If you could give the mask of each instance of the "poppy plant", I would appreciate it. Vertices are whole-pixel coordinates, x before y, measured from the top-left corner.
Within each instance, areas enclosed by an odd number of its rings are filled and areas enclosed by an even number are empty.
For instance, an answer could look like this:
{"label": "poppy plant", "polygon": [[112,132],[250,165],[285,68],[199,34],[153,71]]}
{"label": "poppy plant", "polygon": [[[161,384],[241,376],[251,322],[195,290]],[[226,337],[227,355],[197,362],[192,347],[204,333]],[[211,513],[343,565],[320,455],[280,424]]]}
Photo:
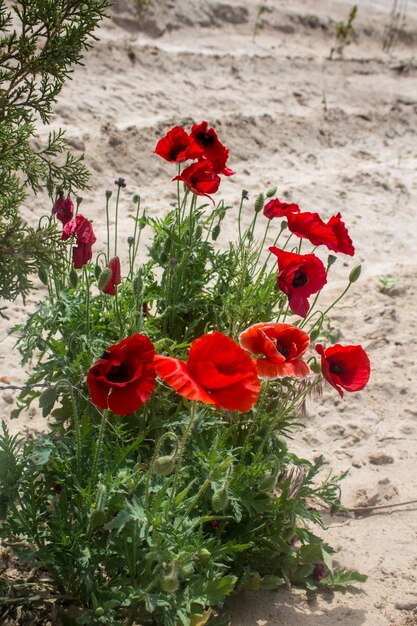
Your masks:
{"label": "poppy plant", "polygon": [[307,350],[309,343],[309,335],[293,325],[270,322],[268,323],[256,323],[240,334],[239,341],[242,347],[255,355],[263,355],[256,358],[256,362],[259,378],[272,379],[287,377],[303,377],[309,375],[309,367],[301,358]]}
{"label": "poppy plant", "polygon": [[341,397],[343,397],[343,393],[342,389],[351,392],[362,390],[369,381],[370,373],[370,361],[365,351],[360,345],[350,346],[343,346],[339,344],[330,347],[325,350],[321,344],[317,344],[315,349],[321,356],[321,365],[323,375],[330,384],[337,390]]}
{"label": "poppy plant", "polygon": [[182,180],[194,194],[210,197],[210,194],[217,192],[220,184],[220,177],[217,175],[209,161],[204,160],[193,164],[184,169],[182,173],[174,178],[173,180]]}
{"label": "poppy plant", "polygon": [[72,220],[74,212],[74,206],[73,202],[69,196],[65,199],[64,194],[61,190],[57,199],[54,204],[52,211],[52,214],[56,215],[57,219],[64,225]]}
{"label": "poppy plant", "polygon": [[92,402],[101,409],[109,409],[117,415],[128,415],[140,408],[150,397],[155,386],[156,380],[156,375],[153,362],[155,353],[153,343],[145,336],[138,333],[108,348],[99,360],[90,368],[87,379]]}
{"label": "poppy plant", "polygon": [[120,259],[116,255],[110,262],[108,266],[111,272],[109,279],[104,288],[102,289],[103,293],[114,296],[116,295],[116,286],[121,283],[121,274]]}
{"label": "poppy plant", "polygon": [[278,286],[288,297],[289,305],[292,312],[302,317],[306,317],[310,307],[308,297],[320,291],[327,282],[327,276],[326,271],[322,262],[319,258],[312,254],[302,255],[285,251],[275,247],[269,247],[270,252],[277,256],[278,264],[278,273],[277,282]]}
{"label": "poppy plant", "polygon": [[155,367],[158,374],[165,382],[181,395],[191,400],[196,400],[230,410],[236,410],[242,412],[247,412],[255,405],[260,391],[260,383],[257,373],[255,363],[247,353],[230,338],[217,331],[205,335],[193,341],[190,348],[188,359],[186,363],[176,358],[155,355]]}
{"label": "poppy plant", "polygon": [[202,155],[202,149],[197,145],[192,137],[181,127],[175,125],[163,138],[159,140],[155,148],[154,152],[169,162],[180,163],[190,159],[194,159]]}
{"label": "poppy plant", "polygon": [[298,205],[294,203],[288,203],[282,202],[278,199],[274,199],[266,203],[263,210],[264,215],[269,219],[272,219],[278,217],[286,217],[290,214],[300,212],[300,209]]}
{"label": "poppy plant", "polygon": [[307,238],[314,246],[324,245],[329,249],[337,253],[343,253],[354,256],[354,248],[345,225],[342,221],[340,213],[332,217],[326,224],[321,218],[318,213],[304,212],[289,214],[287,219],[288,223],[288,228],[292,233],[301,238]]}

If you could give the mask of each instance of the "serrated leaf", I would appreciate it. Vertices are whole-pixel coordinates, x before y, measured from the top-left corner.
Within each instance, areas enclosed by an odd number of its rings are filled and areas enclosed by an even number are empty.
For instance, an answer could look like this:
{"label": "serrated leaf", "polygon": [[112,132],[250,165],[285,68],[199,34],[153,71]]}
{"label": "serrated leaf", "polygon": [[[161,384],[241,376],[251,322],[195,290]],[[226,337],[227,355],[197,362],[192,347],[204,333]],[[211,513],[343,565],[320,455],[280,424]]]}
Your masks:
{"label": "serrated leaf", "polygon": [[272,575],[265,575],[267,576],[263,576],[261,580],[259,585],[260,589],[273,590],[285,584],[285,580],[281,577],[276,576]]}
{"label": "serrated leaf", "polygon": [[354,584],[359,583],[366,582],[367,576],[360,573],[356,571],[344,570],[337,570],[331,575],[324,578],[320,580],[319,584],[326,587],[333,588],[337,588],[339,587],[344,588]]}
{"label": "serrated leaf", "polygon": [[210,581],[207,585],[205,590],[207,595],[208,600],[210,605],[216,605],[222,602],[226,596],[230,594],[233,590],[237,581],[237,577],[232,575],[228,575],[220,579]]}

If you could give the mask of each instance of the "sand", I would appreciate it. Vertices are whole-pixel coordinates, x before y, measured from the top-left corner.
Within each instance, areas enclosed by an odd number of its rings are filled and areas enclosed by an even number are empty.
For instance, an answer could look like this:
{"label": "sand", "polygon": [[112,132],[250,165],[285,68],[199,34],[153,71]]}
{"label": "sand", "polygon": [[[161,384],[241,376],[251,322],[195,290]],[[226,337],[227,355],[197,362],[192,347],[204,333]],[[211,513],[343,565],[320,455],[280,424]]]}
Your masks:
{"label": "sand", "polygon": [[[156,2],[140,21],[133,0],[120,0],[101,29],[99,42],[61,93],[52,124],[66,128],[75,153],[83,151],[92,174],[92,190],[83,193],[82,212],[93,220],[100,242],[104,241],[104,189],[113,188],[115,177],[124,176],[128,186],[122,202],[121,237],[131,234],[133,205],[131,195],[138,190],[152,215],[161,214],[174,200],[173,168],[152,154],[156,142],[173,124],[188,125],[206,118],[217,130],[231,152],[229,163],[237,175],[222,182],[221,194],[236,204],[244,187],[250,194],[245,220],[250,221],[255,194],[275,184],[279,195],[327,217],[341,211],[364,267],[361,279],[334,312],[332,324],[342,343],[363,344],[372,360],[372,378],[366,390],[341,400],[331,388],[318,400],[309,402],[305,425],[294,437],[294,450],[311,459],[324,455],[328,473],[350,469],[343,487],[343,503],[348,507],[393,504],[417,499],[416,293],[417,289],[417,185],[415,173],[417,162],[417,1],[409,2],[406,22],[390,54],[381,49],[391,1],[360,2],[356,23],[357,37],[341,59],[328,60],[337,21],[348,17],[349,3],[320,0],[267,1],[261,29],[253,36],[258,4],[256,0],[222,2],[189,0]],[[373,511],[368,515],[328,518],[327,540],[338,550],[338,564],[368,574],[368,582],[352,591],[314,596],[299,590],[239,594],[224,607],[234,626],[332,626],[339,623],[348,626],[403,626],[417,623],[417,504]],[[0,376],[9,376],[13,384],[22,384],[26,376],[8,332],[44,294],[34,290],[26,306],[18,302],[9,307],[10,321],[0,321]],[[342,290],[353,261],[342,257],[335,266],[322,302],[328,302]],[[42,427],[37,407],[11,424],[13,432]],[[24,215],[31,222],[51,207],[41,195],[25,204]],[[15,403],[16,392],[1,390],[0,413],[7,418]],[[394,276],[396,285],[387,293],[381,292],[381,276]],[[234,237],[235,225],[231,219],[220,236],[223,243]]]}

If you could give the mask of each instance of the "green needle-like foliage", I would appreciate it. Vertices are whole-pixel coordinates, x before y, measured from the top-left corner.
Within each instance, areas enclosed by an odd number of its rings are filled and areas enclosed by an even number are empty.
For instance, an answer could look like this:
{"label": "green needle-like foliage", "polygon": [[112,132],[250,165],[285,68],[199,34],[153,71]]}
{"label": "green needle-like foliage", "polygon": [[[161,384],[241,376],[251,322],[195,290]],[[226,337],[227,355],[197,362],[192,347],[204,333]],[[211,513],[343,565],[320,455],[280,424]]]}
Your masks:
{"label": "green needle-like foliage", "polygon": [[0,268],[0,298],[13,299],[20,293],[25,296],[30,286],[29,276],[38,265],[48,263],[55,248],[51,249],[50,233],[45,233],[43,228],[29,228],[22,220],[19,209],[31,193],[46,189],[52,199],[56,185],[68,190],[86,188],[88,181],[88,172],[81,157],[76,158],[66,150],[65,133],[61,130],[51,132],[44,147],[38,151],[34,150],[31,143],[38,123],[46,124],[50,121],[54,105],[66,79],[70,78],[73,66],[82,62],[84,52],[89,49],[96,38],[93,33],[111,2],[107,0],[21,0],[12,4],[0,0]]}

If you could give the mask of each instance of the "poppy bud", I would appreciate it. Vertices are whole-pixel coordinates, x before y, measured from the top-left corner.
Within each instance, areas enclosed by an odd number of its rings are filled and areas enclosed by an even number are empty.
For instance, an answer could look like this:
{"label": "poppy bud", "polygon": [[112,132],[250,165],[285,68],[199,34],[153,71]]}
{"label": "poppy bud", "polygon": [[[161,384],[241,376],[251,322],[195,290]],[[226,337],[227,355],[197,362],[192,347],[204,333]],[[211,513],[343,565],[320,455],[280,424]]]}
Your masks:
{"label": "poppy bud", "polygon": [[77,273],[74,268],[72,268],[69,274],[69,281],[71,285],[74,289],[77,287],[78,281],[78,277]]}
{"label": "poppy bud", "polygon": [[285,230],[288,226],[288,224],[285,220],[281,222],[280,230],[281,232]]}
{"label": "poppy bud", "polygon": [[218,513],[223,511],[228,507],[229,500],[227,485],[225,485],[213,493],[211,504],[214,512]]}
{"label": "poppy bud", "polygon": [[328,258],[327,262],[328,268],[330,267],[336,262],[337,258],[337,257],[331,254],[327,256],[329,257]]}
{"label": "poppy bud", "polygon": [[40,267],[38,271],[38,276],[41,281],[44,285],[48,285],[48,275],[46,270],[44,267]]}
{"label": "poppy bud", "polygon": [[95,616],[100,617],[104,616],[105,612],[105,610],[101,607],[97,607],[95,610]]}
{"label": "poppy bud", "polygon": [[167,255],[168,255],[171,249],[171,239],[169,236],[165,241],[164,243],[163,252],[164,253]]}
{"label": "poppy bud", "polygon": [[102,291],[107,285],[112,275],[111,269],[109,267],[105,267],[102,271],[98,280],[98,289]]}
{"label": "poppy bud", "polygon": [[199,552],[199,555],[200,559],[204,560],[208,560],[211,556],[211,553],[206,548],[202,548]]}
{"label": "poppy bud", "polygon": [[94,273],[96,280],[98,280],[100,276],[102,270],[99,264],[96,264],[94,269]]}
{"label": "poppy bud", "polygon": [[164,576],[162,580],[161,585],[162,590],[166,592],[173,593],[177,591],[179,586],[179,582],[177,576],[173,573],[170,574],[165,576]]}
{"label": "poppy bud", "polygon": [[132,199],[135,204],[137,204],[140,200],[140,195],[137,193],[134,194]]}
{"label": "poppy bud", "polygon": [[320,374],[322,370],[321,371],[321,366],[320,364],[315,357],[313,359],[309,364],[311,371],[316,374]]}
{"label": "poppy bud", "polygon": [[203,229],[201,225],[199,225],[196,227],[195,234],[195,238],[197,239],[201,239],[203,233]]}
{"label": "poppy bud", "polygon": [[156,459],[153,465],[152,470],[153,473],[159,476],[166,476],[170,474],[173,470],[175,465],[175,456],[171,456],[167,455],[168,456],[162,456]]}
{"label": "poppy bud", "polygon": [[79,196],[77,196],[76,199],[77,208],[79,207],[83,200],[83,197]]}
{"label": "poppy bud", "polygon": [[254,208],[255,212],[258,213],[262,210],[264,205],[265,199],[263,192],[259,193],[255,201]]}
{"label": "poppy bud", "polygon": [[313,328],[313,329],[310,334],[310,341],[311,343],[315,342],[318,337],[320,333],[320,329],[318,328]]}
{"label": "poppy bud", "polygon": [[362,266],[361,264],[357,264],[351,271],[349,275],[349,282],[352,283],[356,282],[359,278],[361,274]]}
{"label": "poppy bud", "polygon": [[135,241],[134,237],[130,236],[127,238],[127,242],[129,246],[132,246],[133,245]]}
{"label": "poppy bud", "polygon": [[212,233],[212,238],[215,242],[216,241],[220,233],[220,224],[218,224],[213,228]]}
{"label": "poppy bud", "polygon": [[110,190],[106,190],[105,193],[105,197],[108,199],[110,199],[112,195],[112,191]]}
{"label": "poppy bud", "polygon": [[266,197],[270,198],[270,197],[274,196],[277,190],[277,186],[272,186],[274,187],[269,188],[266,193]]}

